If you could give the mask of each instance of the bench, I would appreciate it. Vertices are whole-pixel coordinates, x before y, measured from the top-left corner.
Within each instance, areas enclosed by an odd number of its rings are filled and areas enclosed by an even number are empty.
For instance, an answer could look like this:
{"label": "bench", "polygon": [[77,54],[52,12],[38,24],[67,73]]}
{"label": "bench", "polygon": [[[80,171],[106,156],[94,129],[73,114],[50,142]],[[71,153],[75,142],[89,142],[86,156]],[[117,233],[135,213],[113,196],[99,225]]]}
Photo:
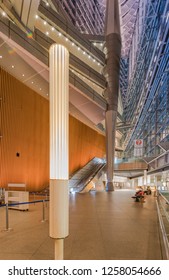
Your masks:
{"label": "bench", "polygon": [[144,202],[144,196],[133,196],[131,197],[135,199],[135,202]]}

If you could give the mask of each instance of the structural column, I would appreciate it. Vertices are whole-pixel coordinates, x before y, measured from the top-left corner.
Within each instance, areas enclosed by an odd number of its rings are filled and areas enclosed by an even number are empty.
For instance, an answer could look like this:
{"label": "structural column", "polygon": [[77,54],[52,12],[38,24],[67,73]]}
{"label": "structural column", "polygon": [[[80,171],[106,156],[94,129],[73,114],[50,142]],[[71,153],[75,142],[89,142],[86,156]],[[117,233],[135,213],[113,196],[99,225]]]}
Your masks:
{"label": "structural column", "polygon": [[107,87],[105,91],[105,97],[107,100],[107,109],[105,117],[106,125],[106,147],[107,169],[107,180],[106,191],[114,191],[113,180],[114,161],[115,147],[116,124],[118,105],[119,81],[120,60],[121,50],[120,24],[119,17],[119,5],[118,0],[107,0],[106,15],[106,36],[105,38],[106,42],[105,46],[106,60],[106,66],[104,70],[104,74],[107,82]]}
{"label": "structural column", "polygon": [[144,181],[143,183],[144,185],[144,189],[146,189],[147,185],[147,170],[144,170],[144,179],[143,177]]}
{"label": "structural column", "polygon": [[61,45],[54,44],[50,47],[49,56],[50,78],[50,199],[49,222],[49,236],[55,239],[55,259],[63,259],[63,240],[69,233],[68,225],[69,223],[69,196],[68,185],[69,173],[68,169],[69,141],[68,135],[69,105],[68,95],[69,81],[69,54],[66,48]]}

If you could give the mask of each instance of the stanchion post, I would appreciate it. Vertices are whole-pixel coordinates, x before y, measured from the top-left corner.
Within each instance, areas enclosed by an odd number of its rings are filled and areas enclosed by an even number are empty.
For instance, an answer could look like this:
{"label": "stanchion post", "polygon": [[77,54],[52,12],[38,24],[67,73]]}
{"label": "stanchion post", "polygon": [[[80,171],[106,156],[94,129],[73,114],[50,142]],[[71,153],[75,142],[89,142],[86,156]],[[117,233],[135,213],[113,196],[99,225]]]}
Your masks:
{"label": "stanchion post", "polygon": [[47,207],[47,194],[45,195],[46,199],[46,209]]}
{"label": "stanchion post", "polygon": [[42,205],[42,221],[40,222],[45,222],[46,221],[45,218],[45,200],[43,200]]}
{"label": "stanchion post", "polygon": [[1,231],[5,231],[8,232],[12,230],[12,228],[9,228],[9,218],[8,207],[8,203],[6,203],[6,228],[3,230]]}

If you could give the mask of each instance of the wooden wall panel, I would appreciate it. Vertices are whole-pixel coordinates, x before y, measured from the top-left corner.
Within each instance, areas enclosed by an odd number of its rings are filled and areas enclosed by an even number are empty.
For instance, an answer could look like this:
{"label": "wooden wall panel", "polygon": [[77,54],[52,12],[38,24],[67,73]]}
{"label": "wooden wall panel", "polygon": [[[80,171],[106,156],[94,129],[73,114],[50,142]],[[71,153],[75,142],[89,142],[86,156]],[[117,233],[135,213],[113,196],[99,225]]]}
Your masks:
{"label": "wooden wall panel", "polygon": [[99,134],[99,133],[80,122],[76,119],[74,117],[70,116],[70,126],[69,139],[70,151],[69,155],[70,161],[69,159],[70,171],[73,173],[78,169],[85,165],[86,163],[94,157],[100,157],[102,158],[105,154],[105,137]]}
{"label": "wooden wall panel", "polygon": [[[41,189],[48,185],[49,179],[49,110],[48,101],[14,78],[1,69],[0,76],[1,77],[0,94],[2,98],[1,103],[1,132],[3,137],[0,140],[0,187],[6,187],[8,183],[26,183],[29,190],[34,190]],[[16,156],[18,152],[19,156]]]}
{"label": "wooden wall panel", "polygon": [[[0,138],[0,187],[7,187],[7,183],[26,183],[28,191],[35,191],[40,190],[49,185],[49,102],[44,98],[1,69],[0,70],[0,98],[3,98],[0,102],[0,136],[2,133],[2,138]],[[69,140],[69,166],[70,174],[76,171],[94,157],[102,157],[105,153],[105,137],[99,134],[70,115],[70,120],[69,129],[70,133]],[[15,154],[19,153],[19,157]]]}

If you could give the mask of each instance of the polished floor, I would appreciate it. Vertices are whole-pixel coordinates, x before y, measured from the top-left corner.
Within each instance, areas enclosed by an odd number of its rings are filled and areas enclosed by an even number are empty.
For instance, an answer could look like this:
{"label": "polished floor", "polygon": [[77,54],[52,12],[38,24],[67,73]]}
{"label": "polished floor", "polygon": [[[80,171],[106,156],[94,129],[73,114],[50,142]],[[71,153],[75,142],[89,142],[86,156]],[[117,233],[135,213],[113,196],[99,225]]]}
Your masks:
{"label": "polished floor", "polygon": [[[163,259],[160,239],[156,206],[156,199],[153,195],[147,196],[145,203],[136,203],[131,197],[135,191],[123,190],[111,192],[94,192],[82,194],[70,194],[70,235],[65,239],[64,254],[66,260],[146,260],[159,260]],[[45,205],[45,217],[47,221],[42,222],[43,218],[42,203],[31,204],[28,211],[9,210],[9,227],[13,229],[7,232],[2,230],[6,228],[5,221],[5,208],[0,208],[0,260],[50,260],[54,259],[54,241],[48,237],[48,205]]]}

